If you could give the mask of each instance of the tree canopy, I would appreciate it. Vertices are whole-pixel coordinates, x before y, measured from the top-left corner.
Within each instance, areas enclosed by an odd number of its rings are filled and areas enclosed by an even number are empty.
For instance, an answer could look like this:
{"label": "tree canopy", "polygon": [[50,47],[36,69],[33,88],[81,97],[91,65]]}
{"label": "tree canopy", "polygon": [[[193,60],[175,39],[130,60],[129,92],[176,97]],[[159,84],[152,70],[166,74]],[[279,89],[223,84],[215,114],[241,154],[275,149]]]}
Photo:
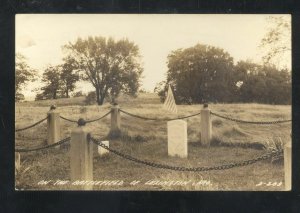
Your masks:
{"label": "tree canopy", "polygon": [[211,102],[220,101],[231,101],[231,96],[235,86],[235,82],[233,80],[233,58],[226,52],[223,49],[207,45],[197,44],[196,46],[185,49],[179,49],[172,52],[168,57],[168,67],[166,84],[171,84],[173,87],[177,103],[195,103],[213,101]]}
{"label": "tree canopy", "polygon": [[49,65],[45,70],[42,77],[42,82],[46,85],[42,87],[41,86],[42,93],[37,94],[36,99],[36,100],[47,99],[57,99],[61,90],[62,83],[60,79],[60,73],[59,66],[53,66]]}
{"label": "tree canopy", "polygon": [[186,104],[210,102],[252,102],[274,104],[291,104],[291,77],[290,72],[286,69],[280,69],[273,65],[269,64],[260,65],[249,61],[239,61],[235,66],[231,55],[220,48],[199,44],[193,47],[185,49],[179,49],[172,52],[168,57],[168,68],[166,80],[158,83],[155,89],[163,101],[166,93],[168,84],[172,86],[176,102]]}
{"label": "tree canopy", "polygon": [[63,47],[67,53],[67,57],[75,62],[74,64],[81,74],[82,79],[90,82],[95,89],[97,102],[100,106],[103,104],[105,97],[109,96],[113,99],[117,97],[121,92],[132,95],[135,95],[140,85],[140,80],[143,69],[140,64],[139,47],[126,39],[119,40],[117,41],[112,38],[107,38],[99,36],[94,37],[89,37],[86,39],[79,38],[73,43],[69,43]]}
{"label": "tree canopy", "polygon": [[282,16],[270,16],[267,18],[268,26],[269,24],[268,31],[262,39],[260,45],[260,49],[263,53],[263,59],[264,63],[268,65],[272,64],[277,66],[277,67],[281,66],[285,66],[286,69],[286,63],[291,61],[286,59],[291,57],[291,22],[286,18]]}
{"label": "tree canopy", "polygon": [[76,87],[76,83],[79,79],[79,75],[76,71],[76,62],[71,58],[66,58],[65,57],[64,62],[60,67],[61,68],[60,72],[61,88],[61,89],[64,94],[65,98],[69,98],[69,93],[73,91]]}
{"label": "tree canopy", "polygon": [[290,73],[287,69],[283,69],[279,70],[274,66],[266,65],[259,65],[249,61],[239,61],[235,67],[235,70],[237,74],[237,77],[241,84],[238,89],[237,101],[242,102],[253,102],[273,104],[291,104],[291,78]]}
{"label": "tree canopy", "polygon": [[30,81],[31,81],[35,79],[36,71],[30,67],[27,63],[27,59],[22,54],[18,53],[17,53],[15,57],[16,57],[15,68],[15,99],[19,101],[20,97],[24,97],[25,96],[21,94],[21,90],[25,87],[29,80]]}

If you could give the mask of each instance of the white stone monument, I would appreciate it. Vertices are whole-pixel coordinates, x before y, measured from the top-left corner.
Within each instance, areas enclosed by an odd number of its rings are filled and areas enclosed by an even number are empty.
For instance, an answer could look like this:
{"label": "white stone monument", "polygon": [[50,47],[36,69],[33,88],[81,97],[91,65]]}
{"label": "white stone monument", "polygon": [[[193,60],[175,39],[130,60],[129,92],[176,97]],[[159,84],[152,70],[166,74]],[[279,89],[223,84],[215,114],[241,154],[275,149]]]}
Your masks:
{"label": "white stone monument", "polygon": [[[100,146],[98,146],[98,153],[101,157],[102,156],[106,154],[109,153],[109,150],[106,149]],[[108,148],[109,146],[109,141],[101,141],[101,143],[107,146]]]}
{"label": "white stone monument", "polygon": [[187,143],[187,122],[182,120],[172,120],[174,121],[170,121],[167,123],[168,133],[168,155],[171,156],[178,156],[182,158],[186,158],[188,154]]}

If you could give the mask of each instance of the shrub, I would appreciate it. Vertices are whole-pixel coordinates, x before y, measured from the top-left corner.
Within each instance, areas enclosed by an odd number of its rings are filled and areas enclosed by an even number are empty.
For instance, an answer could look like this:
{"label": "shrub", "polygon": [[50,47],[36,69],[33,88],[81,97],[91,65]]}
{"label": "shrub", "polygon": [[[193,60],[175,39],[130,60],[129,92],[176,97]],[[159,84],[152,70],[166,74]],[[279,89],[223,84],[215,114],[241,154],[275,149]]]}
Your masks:
{"label": "shrub", "polygon": [[89,105],[91,105],[95,103],[96,101],[96,92],[94,91],[90,92],[89,92],[85,99],[85,103]]}
{"label": "shrub", "polygon": [[21,102],[25,100],[25,96],[21,93],[16,93],[15,97],[15,101],[17,102]]}
{"label": "shrub", "polygon": [[75,92],[73,95],[73,97],[79,97],[84,96],[83,92],[81,91],[77,91],[79,92]]}

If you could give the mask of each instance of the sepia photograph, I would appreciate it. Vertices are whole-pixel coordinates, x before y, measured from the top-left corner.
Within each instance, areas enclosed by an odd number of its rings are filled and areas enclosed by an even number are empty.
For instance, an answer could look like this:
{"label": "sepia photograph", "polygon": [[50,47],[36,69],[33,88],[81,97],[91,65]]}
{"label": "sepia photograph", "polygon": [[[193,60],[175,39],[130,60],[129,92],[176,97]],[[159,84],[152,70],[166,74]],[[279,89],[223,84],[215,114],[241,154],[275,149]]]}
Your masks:
{"label": "sepia photograph", "polygon": [[98,191],[290,191],[292,183],[292,76],[291,15],[287,14],[16,14],[15,22],[15,191],[93,190]]}

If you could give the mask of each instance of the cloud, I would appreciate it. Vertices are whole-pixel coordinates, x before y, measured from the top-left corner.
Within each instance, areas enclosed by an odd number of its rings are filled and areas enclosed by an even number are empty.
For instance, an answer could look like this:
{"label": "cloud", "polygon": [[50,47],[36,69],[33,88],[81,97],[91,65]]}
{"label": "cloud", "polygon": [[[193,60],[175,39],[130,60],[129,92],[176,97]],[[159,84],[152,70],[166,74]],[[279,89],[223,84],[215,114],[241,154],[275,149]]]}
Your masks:
{"label": "cloud", "polygon": [[24,36],[17,37],[16,42],[16,46],[22,48],[28,48],[33,46],[37,44],[36,43],[31,37],[27,35],[22,35]]}

